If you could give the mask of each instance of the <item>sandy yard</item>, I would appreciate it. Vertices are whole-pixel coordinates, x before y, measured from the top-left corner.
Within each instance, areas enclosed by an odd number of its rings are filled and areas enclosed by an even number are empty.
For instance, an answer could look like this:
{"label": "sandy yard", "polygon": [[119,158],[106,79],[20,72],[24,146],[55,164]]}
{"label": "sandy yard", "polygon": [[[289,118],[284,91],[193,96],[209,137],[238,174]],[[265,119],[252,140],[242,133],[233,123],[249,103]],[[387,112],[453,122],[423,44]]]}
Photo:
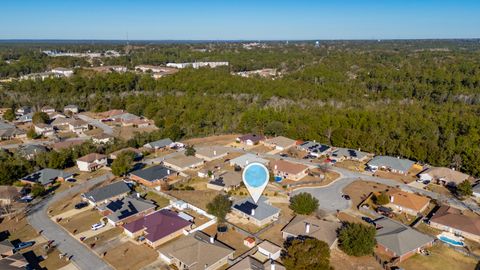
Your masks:
{"label": "sandy yard", "polygon": [[206,210],[206,205],[211,201],[212,201],[214,197],[220,193],[219,191],[211,190],[203,190],[205,191],[197,190],[190,191],[186,190],[172,190],[170,191],[166,191],[166,193],[172,196],[189,203],[198,207],[204,210]]}
{"label": "sandy yard", "polygon": [[247,236],[243,234],[236,231],[233,227],[229,227],[228,231],[224,233],[218,233],[217,230],[217,224],[215,224],[203,230],[206,234],[213,235],[217,234],[217,239],[235,249],[234,257],[236,257],[242,254],[248,250],[249,248],[242,243]]}
{"label": "sandy yard", "polygon": [[294,215],[293,211],[289,208],[289,204],[281,204],[275,203],[274,206],[280,208],[281,210],[279,221],[279,222],[258,236],[263,239],[267,239],[273,243],[274,243],[280,246],[283,246],[284,241],[281,230],[293,219]]}
{"label": "sandy yard", "polygon": [[364,162],[355,161],[351,160],[343,160],[345,161],[335,163],[334,166],[337,167],[347,169],[353,171],[364,172],[365,170],[366,163]]}
{"label": "sandy yard", "polygon": [[100,222],[103,216],[99,214],[97,210],[91,209],[93,210],[88,210],[80,213],[72,217],[67,218],[62,220],[58,223],[64,227],[68,231],[73,234],[77,234],[91,229],[91,225]]}
{"label": "sandy yard", "polygon": [[218,135],[200,138],[196,138],[188,139],[181,142],[190,145],[200,146],[217,145],[225,145],[234,142],[236,138],[240,136],[239,134],[229,134],[225,135]]}
{"label": "sandy yard", "polygon": [[113,135],[118,138],[125,140],[127,140],[132,139],[135,135],[137,133],[149,133],[158,129],[156,126],[152,125],[151,126],[139,128],[131,126],[125,127],[113,127]]}
{"label": "sandy yard", "polygon": [[331,250],[330,263],[336,269],[342,269],[348,270],[346,269],[358,270],[362,269],[363,270],[381,270],[382,268],[375,260],[373,256],[368,256],[356,257],[350,256],[342,252],[341,250],[335,248]]}
{"label": "sandy yard", "polygon": [[397,182],[407,184],[411,182],[416,180],[418,178],[414,175],[410,175],[410,174],[405,175],[397,174],[390,172],[378,170],[378,171],[375,172],[374,176],[378,176],[378,177],[390,179],[397,181]]}
{"label": "sandy yard", "polygon": [[104,257],[105,260],[112,265],[115,269],[120,270],[135,269],[139,269],[152,263],[158,258],[158,253],[154,249],[150,248],[145,245],[137,245],[129,241],[126,242],[111,249],[109,249]]}
{"label": "sandy yard", "polygon": [[384,191],[390,188],[388,186],[372,182],[364,181],[360,181],[360,180],[352,183],[345,187],[343,191],[345,194],[349,195],[352,201],[352,207],[356,209],[359,204],[368,197],[368,195],[372,192],[379,192]]}
{"label": "sandy yard", "polygon": [[10,235],[8,238],[11,241],[17,240],[24,241],[28,241],[38,236],[39,236],[35,229],[27,222],[26,216],[24,214],[20,214],[10,219],[8,218],[3,219],[0,224],[0,232],[8,231]]}

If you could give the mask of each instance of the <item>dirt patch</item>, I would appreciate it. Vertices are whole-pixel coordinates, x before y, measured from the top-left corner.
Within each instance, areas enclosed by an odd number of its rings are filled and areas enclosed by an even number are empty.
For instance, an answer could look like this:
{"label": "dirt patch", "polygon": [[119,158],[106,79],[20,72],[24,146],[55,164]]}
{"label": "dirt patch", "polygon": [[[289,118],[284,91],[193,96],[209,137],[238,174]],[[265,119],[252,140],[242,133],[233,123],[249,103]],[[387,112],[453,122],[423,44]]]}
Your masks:
{"label": "dirt patch", "polygon": [[349,195],[352,201],[352,207],[356,209],[356,208],[362,201],[366,199],[371,192],[381,192],[392,188],[385,185],[373,182],[359,180],[352,183],[345,187],[343,193]]}
{"label": "dirt patch", "polygon": [[[92,248],[93,247],[100,246],[113,238],[118,237],[123,231],[123,229],[119,227],[115,227],[99,234],[93,237],[88,238],[83,242],[88,246]],[[91,245],[94,244],[94,246]]]}
{"label": "dirt patch", "polygon": [[0,232],[7,231],[11,234],[8,239],[11,241],[19,239],[21,241],[28,241],[38,236],[38,234],[34,228],[28,223],[25,215],[21,214],[10,219],[8,218],[3,219],[0,224]]}
{"label": "dirt patch", "polygon": [[339,162],[335,163],[335,167],[343,168],[348,170],[360,172],[364,172],[365,170],[365,162],[361,162],[352,160],[346,160]]}
{"label": "dirt patch", "polygon": [[382,268],[375,260],[372,256],[366,256],[358,257],[350,256],[337,249],[331,249],[330,264],[336,268],[334,269],[354,269],[377,270],[381,270]]}
{"label": "dirt patch", "polygon": [[59,254],[60,256],[60,254],[59,250],[55,248],[49,251],[48,253],[44,250],[43,245],[39,245],[32,251],[34,252],[36,256],[41,256],[45,259],[39,263],[40,266],[46,269],[59,269],[69,264],[71,263],[65,258],[60,259]]}
{"label": "dirt patch", "polygon": [[159,208],[162,208],[168,205],[169,204],[169,200],[166,198],[152,191],[149,191],[146,195],[145,199],[155,202]]}
{"label": "dirt patch", "polygon": [[272,242],[280,246],[283,246],[284,241],[281,230],[289,223],[294,216],[294,215],[293,211],[289,208],[289,204],[280,204],[274,203],[273,205],[281,209],[281,211],[278,223],[274,225],[270,228],[266,230],[259,235],[259,237],[263,239],[267,239]]}
{"label": "dirt patch", "polygon": [[58,223],[62,226],[68,231],[73,234],[77,234],[91,229],[91,225],[99,222],[103,216],[99,214],[96,210],[92,209],[93,210],[88,210],[80,213],[72,217],[63,219]]}
{"label": "dirt patch", "polygon": [[195,190],[191,191],[179,190],[174,190],[165,192],[172,196],[184,201],[196,206],[204,210],[206,210],[206,205],[216,196],[221,193],[219,191],[207,190]]}
{"label": "dirt patch", "polygon": [[241,135],[238,134],[230,134],[226,135],[219,135],[200,138],[195,138],[189,139],[182,141],[182,142],[186,144],[198,146],[219,145],[219,144],[224,145],[228,144],[234,141],[235,141],[235,139]]}
{"label": "dirt patch", "polygon": [[378,170],[374,175],[379,177],[394,180],[400,183],[407,184],[412,182],[416,180],[418,178],[414,175],[410,175],[410,174],[405,175],[397,174],[390,172]]}
{"label": "dirt patch", "polygon": [[158,129],[158,128],[152,125],[147,127],[138,128],[130,126],[126,127],[113,127],[113,133],[114,137],[120,138],[124,140],[128,140],[133,138],[136,134],[137,133],[149,133]]}
{"label": "dirt patch", "polygon": [[114,268],[118,270],[129,269],[139,269],[152,263],[158,258],[158,254],[155,250],[148,247],[144,245],[137,245],[129,241],[128,241],[112,249],[108,250],[104,258],[107,262],[111,264]]}
{"label": "dirt patch", "polygon": [[227,232],[223,233],[218,233],[217,230],[217,224],[215,224],[203,230],[206,233],[210,235],[217,235],[217,239],[235,249],[234,256],[235,257],[236,257],[242,254],[249,249],[248,247],[243,244],[243,242],[246,236],[238,232],[233,228],[229,228]]}

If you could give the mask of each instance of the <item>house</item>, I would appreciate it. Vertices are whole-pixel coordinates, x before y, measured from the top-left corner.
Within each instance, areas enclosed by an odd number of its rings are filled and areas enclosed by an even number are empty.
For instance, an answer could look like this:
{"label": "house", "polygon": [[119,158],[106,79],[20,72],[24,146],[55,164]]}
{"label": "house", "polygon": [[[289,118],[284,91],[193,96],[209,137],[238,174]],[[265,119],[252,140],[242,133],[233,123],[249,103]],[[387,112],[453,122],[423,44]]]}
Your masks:
{"label": "house", "polygon": [[144,200],[140,198],[136,198],[128,196],[120,199],[113,200],[101,205],[97,206],[97,208],[103,216],[105,216],[110,224],[115,226],[125,224],[141,218],[155,210],[156,205],[150,201]]}
{"label": "house", "polygon": [[173,142],[171,139],[167,138],[165,139],[163,139],[145,144],[144,147],[150,149],[157,150],[166,148],[170,146]]}
{"label": "house", "polygon": [[268,258],[271,259],[275,260],[279,259],[281,254],[282,248],[278,246],[267,240],[265,240],[257,246],[258,250],[258,252],[262,254]]}
{"label": "house", "polygon": [[416,216],[420,214],[428,207],[430,200],[429,198],[412,193],[399,190],[390,190],[387,194],[390,199],[390,203],[385,206],[392,208],[395,212],[406,213],[410,215]]}
{"label": "house", "polygon": [[450,232],[459,235],[477,242],[480,242],[480,219],[477,215],[473,215],[464,214],[461,210],[445,205],[444,205],[439,208],[431,218],[429,225],[434,228],[441,230]]}
{"label": "house", "polygon": [[74,118],[70,120],[68,124],[69,131],[73,132],[77,134],[81,134],[86,131],[89,130],[89,124],[85,121],[80,119]]}
{"label": "house", "polygon": [[82,194],[81,197],[92,205],[95,206],[99,204],[104,204],[110,201],[117,200],[126,197],[131,191],[130,187],[123,181],[119,181],[110,184],[90,191]]}
{"label": "house", "polygon": [[28,269],[29,263],[25,257],[22,253],[19,252],[12,255],[2,258],[0,258],[0,269],[5,270],[19,270]]}
{"label": "house", "polygon": [[277,262],[273,260],[267,260],[264,262],[262,262],[252,256],[247,256],[242,259],[233,265],[226,269],[229,270],[287,270],[284,266]]}
{"label": "house", "polygon": [[164,160],[164,165],[178,171],[184,171],[188,169],[194,169],[203,165],[205,161],[201,159],[194,156],[190,156],[180,155],[181,156],[174,157]]}
{"label": "house", "polygon": [[337,221],[328,220],[324,219],[319,219],[315,217],[307,216],[297,215],[282,229],[282,233],[283,239],[287,240],[296,238],[302,236],[312,237],[325,242],[332,249],[336,245],[337,241],[337,230],[341,227],[341,223]]}
{"label": "house", "polygon": [[98,169],[107,165],[107,156],[102,154],[95,153],[91,153],[89,154],[84,156],[77,159],[76,163],[79,170],[89,172],[94,171]]}
{"label": "house", "polygon": [[39,154],[48,152],[47,148],[46,147],[42,145],[33,144],[30,144],[26,145],[21,145],[17,151],[18,154],[28,160],[31,160],[35,158],[35,156]]}
{"label": "house", "polygon": [[41,108],[41,112],[47,113],[47,114],[51,113],[55,113],[55,109],[52,107],[48,106],[44,106]]}
{"label": "house", "polygon": [[296,145],[296,141],[286,137],[280,136],[278,136],[273,138],[265,140],[263,143],[265,146],[274,148],[276,150],[283,151],[293,147]]}
{"label": "house", "polygon": [[15,113],[20,116],[32,113],[33,112],[31,107],[27,106],[23,106],[19,108],[18,108]]}
{"label": "house", "polygon": [[127,147],[111,153],[109,156],[109,158],[113,160],[117,159],[119,155],[125,152],[132,152],[134,156],[134,160],[142,159],[143,155],[142,151],[132,147]]}
{"label": "house", "polygon": [[174,211],[166,209],[164,209],[154,212],[134,221],[127,223],[123,226],[125,234],[130,237],[135,239],[144,234],[145,236],[146,243],[153,248],[155,248],[165,243],[182,235],[192,227],[192,223],[182,218]]}
{"label": "house", "polygon": [[26,176],[20,179],[21,182],[28,185],[39,184],[45,186],[49,185],[55,182],[56,181],[64,181],[73,178],[73,174],[71,173],[65,172],[61,170],[46,168],[43,169],[36,172]]}
{"label": "house", "polygon": [[63,141],[62,141],[52,144],[51,147],[53,149],[56,151],[59,151],[63,149],[74,148],[75,146],[79,146],[86,142],[85,141],[84,139],[71,139]]}
{"label": "house", "polygon": [[0,205],[8,205],[12,204],[15,200],[19,199],[21,196],[19,188],[18,188],[14,186],[9,186],[4,185],[0,186]]}
{"label": "house", "polygon": [[244,218],[248,219],[250,223],[260,227],[277,220],[280,213],[280,209],[275,207],[271,205],[265,197],[261,197],[256,204],[250,197],[243,199],[238,201],[233,204],[232,209],[232,213]]}
{"label": "house", "polygon": [[336,148],[336,150],[334,150],[330,156],[330,159],[340,162],[345,160],[349,160],[358,161],[362,162],[368,159],[368,153],[359,151],[359,150],[344,148]]}
{"label": "house", "polygon": [[178,176],[178,172],[169,168],[167,168],[161,165],[155,165],[155,166],[131,172],[129,178],[134,181],[145,186],[150,187],[158,187],[165,183],[170,179],[176,176]]}
{"label": "house", "polygon": [[67,116],[61,113],[55,112],[51,112],[47,114],[51,120],[54,120],[60,118],[65,118],[63,119],[67,118]]}
{"label": "house", "polygon": [[25,137],[26,135],[26,133],[24,131],[17,128],[13,125],[7,123],[3,121],[0,121],[0,140],[7,140],[16,138]]}
{"label": "house", "polygon": [[75,72],[71,69],[60,67],[58,67],[51,70],[51,72],[55,74],[58,74],[62,76],[69,77],[73,75],[74,73]]}
{"label": "house", "polygon": [[73,119],[69,118],[57,117],[59,118],[54,119],[50,124],[56,129],[68,130],[68,126],[70,122]]}
{"label": "house", "polygon": [[52,126],[48,124],[40,123],[36,124],[34,124],[34,127],[35,133],[44,136],[52,136],[56,133],[55,132]]}
{"label": "house", "polygon": [[68,113],[75,114],[79,112],[79,107],[77,105],[73,105],[71,104],[65,106],[63,111],[67,114]]}
{"label": "house", "polygon": [[256,242],[255,238],[249,236],[245,238],[244,241],[244,245],[248,247],[249,248],[253,248],[255,246]]}
{"label": "house", "polygon": [[114,141],[114,137],[111,135],[104,133],[100,133],[91,136],[93,143],[98,144],[104,144],[111,143]]}
{"label": "house", "polygon": [[377,170],[384,170],[389,171],[394,173],[406,175],[416,162],[406,159],[397,158],[389,156],[376,156],[371,160],[367,164],[368,169],[375,172]]}
{"label": "house", "polygon": [[308,152],[309,155],[317,157],[331,153],[332,149],[330,146],[318,143],[315,141],[306,141],[299,145],[298,146],[299,149]]}
{"label": "house", "polygon": [[164,245],[158,249],[161,259],[169,265],[174,265],[177,269],[200,270],[215,270],[227,265],[230,259],[233,259],[234,249],[221,242],[213,237],[207,235],[200,231],[198,231],[185,237],[181,237]]}
{"label": "house", "polygon": [[431,181],[441,185],[455,187],[462,182],[470,179],[470,176],[461,172],[449,168],[443,167],[433,167],[427,169],[419,174],[420,179],[423,181]]}
{"label": "house", "polygon": [[233,189],[239,188],[242,182],[242,175],[238,172],[227,172],[220,175],[216,178],[212,180],[207,183],[207,188],[220,191],[222,190],[227,192]]}
{"label": "house", "polygon": [[306,176],[307,176],[309,167],[305,165],[297,163],[290,162],[285,160],[276,160],[270,163],[270,167],[271,167],[275,176],[277,176],[294,181],[297,181],[301,179]]}
{"label": "house", "polygon": [[[5,240],[0,241],[0,259],[5,257],[12,256],[14,253],[14,245],[7,239],[3,239]],[[2,232],[2,234],[4,233],[6,232]],[[6,231],[7,233],[9,232],[7,231]],[[0,269],[4,269],[2,268],[0,268]]]}
{"label": "house", "polygon": [[377,229],[375,238],[377,242],[377,249],[383,253],[389,255],[392,259],[396,259],[398,263],[401,262],[416,254],[422,249],[430,246],[434,243],[434,238],[419,232],[412,228],[399,222],[393,220],[386,217],[382,217],[374,221],[375,222]]}
{"label": "house", "polygon": [[196,151],[195,156],[202,159],[206,161],[212,161],[218,159],[223,158],[227,156],[231,150],[230,148],[222,146],[206,146],[208,147],[204,147],[196,149]]}
{"label": "house", "polygon": [[109,66],[101,66],[89,68],[92,70],[97,71],[95,72],[108,73],[115,72],[120,73],[124,73],[127,71],[127,67],[123,66],[116,65],[113,65]]}
{"label": "house", "polygon": [[34,113],[32,112],[30,113],[29,113],[22,115],[18,118],[17,122],[24,123],[32,122],[33,116]]}
{"label": "house", "polygon": [[241,143],[250,146],[256,145],[257,144],[265,140],[266,138],[265,136],[256,134],[248,134],[239,137],[235,140],[239,143]]}
{"label": "house", "polygon": [[241,168],[243,168],[247,166],[248,164],[256,162],[256,163],[260,163],[264,165],[268,165],[269,161],[265,159],[261,158],[256,155],[249,153],[246,154],[241,156],[230,160],[230,166],[237,166]]}

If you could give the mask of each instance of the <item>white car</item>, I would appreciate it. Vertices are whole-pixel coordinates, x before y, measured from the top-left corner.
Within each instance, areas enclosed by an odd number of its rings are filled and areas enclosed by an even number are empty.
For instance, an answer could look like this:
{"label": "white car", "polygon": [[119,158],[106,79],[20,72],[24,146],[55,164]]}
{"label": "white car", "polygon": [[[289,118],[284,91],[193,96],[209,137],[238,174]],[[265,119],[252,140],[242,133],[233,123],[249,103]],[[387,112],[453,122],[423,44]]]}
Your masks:
{"label": "white car", "polygon": [[94,231],[99,230],[97,229],[103,228],[106,224],[102,222],[101,222],[91,225],[91,229]]}

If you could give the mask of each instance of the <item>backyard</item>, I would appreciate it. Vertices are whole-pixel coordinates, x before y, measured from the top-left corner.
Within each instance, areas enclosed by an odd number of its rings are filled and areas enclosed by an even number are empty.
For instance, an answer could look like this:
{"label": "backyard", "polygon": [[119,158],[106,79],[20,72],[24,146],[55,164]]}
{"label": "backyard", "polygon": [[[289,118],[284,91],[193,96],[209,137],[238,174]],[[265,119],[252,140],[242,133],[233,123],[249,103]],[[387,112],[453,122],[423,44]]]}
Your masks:
{"label": "backyard", "polygon": [[128,241],[111,249],[109,249],[104,257],[105,260],[112,265],[115,269],[120,270],[135,269],[139,269],[152,263],[158,258],[158,254],[155,250],[144,245],[138,245]]}

